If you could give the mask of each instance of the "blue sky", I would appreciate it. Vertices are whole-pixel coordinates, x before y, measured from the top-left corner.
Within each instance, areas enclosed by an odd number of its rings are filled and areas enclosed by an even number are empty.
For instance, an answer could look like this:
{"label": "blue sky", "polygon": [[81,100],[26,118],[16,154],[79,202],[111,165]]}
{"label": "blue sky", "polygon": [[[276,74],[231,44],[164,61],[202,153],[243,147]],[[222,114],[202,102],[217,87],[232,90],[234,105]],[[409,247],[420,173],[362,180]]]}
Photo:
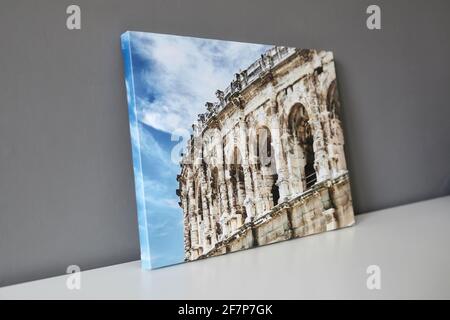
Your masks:
{"label": "blue sky", "polygon": [[136,105],[136,118],[130,114],[130,123],[137,123],[138,133],[132,135],[133,152],[137,151],[138,145],[136,136],[140,142],[140,162],[133,158],[134,166],[142,168],[143,186],[136,186],[137,196],[145,199],[142,206],[137,208],[145,213],[145,217],[139,219],[140,228],[148,227],[148,233],[140,232],[141,254],[143,260],[148,259],[147,252],[151,252],[151,266],[154,268],[182,262],[184,258],[183,235],[183,213],[178,204],[179,200],[175,193],[178,186],[176,176],[180,171],[174,147],[184,146],[184,141],[189,135],[192,123],[196,120],[198,113],[204,112],[205,101],[215,101],[215,91],[219,89],[224,90],[232,79],[234,74],[247,67],[263,53],[270,46],[261,45],[158,34],[135,32],[130,32],[130,38],[133,79],[126,78],[128,94],[132,85],[135,93],[134,97],[128,96],[128,102]]}

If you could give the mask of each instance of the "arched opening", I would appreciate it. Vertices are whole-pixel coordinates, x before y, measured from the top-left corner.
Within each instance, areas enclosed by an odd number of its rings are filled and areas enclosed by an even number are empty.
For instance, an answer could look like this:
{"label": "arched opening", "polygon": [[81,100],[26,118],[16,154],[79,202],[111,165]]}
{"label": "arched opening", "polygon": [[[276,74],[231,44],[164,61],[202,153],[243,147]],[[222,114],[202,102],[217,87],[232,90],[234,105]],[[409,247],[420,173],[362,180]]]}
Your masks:
{"label": "arched opening", "polygon": [[221,234],[222,236],[222,228],[220,223],[218,222],[216,222],[216,231],[218,238]]}
{"label": "arched opening", "polygon": [[214,166],[211,171],[210,173],[211,175],[210,179],[211,193],[211,208],[213,211],[214,217],[212,217],[212,221],[211,221],[216,230],[216,234],[217,238],[221,234],[220,229],[216,229],[218,224],[213,222],[219,220],[221,215],[226,208],[222,208],[220,198],[219,181],[218,183],[219,177],[218,168]]}
{"label": "arched opening", "polygon": [[301,168],[303,172],[300,173],[302,178],[304,190],[308,189],[316,183],[317,177],[314,166],[315,159],[313,147],[313,140],[312,129],[309,121],[309,117],[305,108],[302,104],[295,104],[292,108],[288,117],[288,132],[290,136],[291,143],[294,149],[299,145],[303,154],[304,162],[303,161],[304,166]]}
{"label": "arched opening", "polygon": [[245,194],[245,181],[244,172],[242,164],[242,160],[240,152],[238,148],[234,146],[234,148],[230,165],[230,180],[231,180],[234,197],[237,201],[237,207],[238,211],[242,216],[244,221],[247,216],[244,204]]}
{"label": "arched opening", "polygon": [[266,166],[270,166],[271,164],[272,150],[272,139],[270,131],[267,127],[264,126],[257,129],[257,133],[256,136],[257,140],[256,149],[256,155],[261,165]]}
{"label": "arched opening", "polygon": [[202,194],[201,189],[198,182],[197,184],[196,182],[197,188],[196,192],[197,208],[197,213],[198,221],[201,222],[203,221],[203,211],[202,198]]}
{"label": "arched opening", "polygon": [[280,196],[279,192],[279,188],[277,184],[278,177],[276,169],[276,165],[274,157],[274,152],[272,144],[272,136],[270,130],[264,126],[257,129],[256,138],[257,136],[257,148],[256,153],[259,165],[263,174],[263,178],[269,183],[270,190],[267,191],[270,192],[271,206],[275,206],[278,204]]}
{"label": "arched opening", "polygon": [[341,107],[336,80],[333,80],[328,88],[327,97],[327,110],[329,113],[329,124],[327,132],[328,152],[330,168],[333,176],[337,176],[346,170],[346,166],[343,147],[343,134],[341,124]]}
{"label": "arched opening", "polygon": [[280,196],[279,189],[279,188],[276,183],[277,179],[278,179],[278,175],[276,173],[273,177],[273,181],[274,181],[272,185],[271,192],[273,204],[275,206],[278,204]]}
{"label": "arched opening", "polygon": [[211,196],[212,206],[217,206],[220,199],[219,198],[219,194],[218,175],[218,169],[219,168],[215,167],[211,170]]}
{"label": "arched opening", "polygon": [[327,94],[327,110],[330,114],[330,118],[340,120],[340,116],[342,115],[340,113],[341,107],[339,98],[339,94],[337,88],[336,80],[333,80],[330,85]]}

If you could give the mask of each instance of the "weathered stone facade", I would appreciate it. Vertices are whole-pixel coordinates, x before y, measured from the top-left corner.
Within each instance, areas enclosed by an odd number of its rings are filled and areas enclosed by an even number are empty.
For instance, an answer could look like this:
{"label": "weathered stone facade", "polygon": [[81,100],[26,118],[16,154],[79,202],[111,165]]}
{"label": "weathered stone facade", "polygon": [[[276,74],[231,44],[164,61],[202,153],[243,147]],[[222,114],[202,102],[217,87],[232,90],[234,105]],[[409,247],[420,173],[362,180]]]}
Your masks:
{"label": "weathered stone facade", "polygon": [[344,143],[340,117],[340,108],[333,57],[331,52],[298,49],[274,46],[248,68],[238,74],[225,91],[216,91],[218,102],[206,104],[206,114],[200,114],[182,161],[177,194],[184,213],[185,260],[192,260],[239,250],[352,225],[354,220],[349,180],[344,154]]}

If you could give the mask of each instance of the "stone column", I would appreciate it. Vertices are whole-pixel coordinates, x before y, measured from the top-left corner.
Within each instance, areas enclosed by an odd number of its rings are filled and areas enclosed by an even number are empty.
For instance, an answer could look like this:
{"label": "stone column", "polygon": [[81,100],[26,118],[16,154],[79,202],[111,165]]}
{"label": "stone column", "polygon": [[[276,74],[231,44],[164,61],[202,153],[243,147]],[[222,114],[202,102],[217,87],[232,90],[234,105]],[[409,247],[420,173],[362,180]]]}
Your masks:
{"label": "stone column", "polygon": [[313,146],[315,157],[315,169],[317,176],[317,182],[321,182],[330,178],[330,172],[328,160],[328,155],[327,151],[320,116],[320,107],[316,93],[313,85],[309,82],[309,93],[305,97],[307,104],[308,113],[309,117],[309,123],[311,127],[314,141]]}
{"label": "stone column", "polygon": [[241,117],[239,123],[240,139],[240,147],[242,155],[242,165],[244,176],[245,193],[245,197],[243,201],[243,204],[246,210],[247,218],[246,222],[251,221],[255,215],[255,203],[251,171],[249,163],[249,156],[248,135],[248,130],[247,125],[244,120],[243,110],[241,112]]}
{"label": "stone column", "polygon": [[186,183],[187,187],[188,209],[189,213],[190,216],[194,215],[195,211],[195,194],[193,177],[193,173],[191,167],[187,167],[187,179]]}
{"label": "stone column", "polygon": [[212,175],[210,165],[208,165],[207,168],[207,174],[206,178],[207,186],[207,199],[209,206],[209,221],[211,237],[211,246],[212,244],[213,246],[217,239],[216,225],[216,221],[218,214],[217,198],[214,204],[213,202],[212,195],[213,189],[211,183],[212,179]]}
{"label": "stone column", "polygon": [[[344,151],[344,140],[342,128],[338,119],[327,119],[329,134],[326,136],[328,137],[327,146],[330,168],[332,178],[335,178],[347,171],[346,162]],[[326,113],[329,114],[329,112]]]}
{"label": "stone column", "polygon": [[[236,216],[236,199],[230,174],[229,166],[228,164],[226,165],[227,169],[225,171],[225,179],[227,187],[228,196],[230,212],[229,218],[235,218]],[[231,232],[235,230],[230,230]]]}
{"label": "stone column", "polygon": [[262,175],[263,184],[262,188],[263,192],[262,199],[264,211],[270,210],[274,205],[272,193],[272,187],[275,182],[276,184],[276,181],[274,181],[272,169],[270,167],[262,166],[261,165]]}
{"label": "stone column", "polygon": [[188,253],[191,247],[190,235],[189,220],[189,213],[187,195],[186,185],[184,182],[181,189],[181,202],[183,210],[184,230],[184,243],[185,253]]}
{"label": "stone column", "polygon": [[243,203],[245,207],[247,216],[245,223],[250,221],[254,218],[256,214],[255,205],[255,198],[254,193],[252,189],[253,186],[252,181],[252,175],[250,167],[247,163],[246,165],[243,166],[244,175],[246,190],[246,196]]}
{"label": "stone column", "polygon": [[255,202],[256,215],[260,215],[264,213],[265,209],[263,203],[264,194],[265,194],[264,186],[262,178],[262,173],[259,169],[258,171],[258,166],[255,164],[251,166],[252,171],[251,169],[252,177],[254,182],[255,188],[254,192]]}
{"label": "stone column", "polygon": [[203,205],[202,201],[203,197],[201,185],[201,176],[200,178],[201,169],[198,164],[193,166],[192,173],[193,171],[193,176],[192,180],[195,181],[195,190],[193,201],[193,205],[195,209],[194,213],[196,225],[192,227],[197,231],[197,244],[200,249],[203,245],[203,221],[205,212],[203,212]]}
{"label": "stone column", "polygon": [[199,240],[198,227],[197,217],[195,216],[191,216],[190,219],[190,229],[191,235],[190,233],[191,239],[192,247],[198,247],[200,244]]}
{"label": "stone column", "polygon": [[201,195],[202,193],[201,201],[203,217],[204,234],[202,234],[203,241],[204,240],[206,239],[206,235],[210,232],[210,215],[207,197],[207,187],[206,178],[204,174],[203,168],[199,168],[200,183]]}
{"label": "stone column", "polygon": [[219,241],[225,239],[227,237],[228,233],[228,229],[227,225],[228,217],[224,216],[223,215],[220,219],[220,222],[222,230],[222,235],[219,240]]}
{"label": "stone column", "polygon": [[262,188],[262,184],[259,178],[260,174],[260,167],[257,163],[257,157],[256,153],[257,145],[258,141],[257,140],[256,125],[251,124],[247,131],[247,135],[249,136],[248,151],[247,161],[248,165],[248,169],[244,168],[248,172],[246,175],[247,179],[251,179],[250,183],[253,185],[253,197],[254,215],[256,216],[260,215],[264,212],[262,205],[262,193],[261,195]]}
{"label": "stone column", "polygon": [[218,136],[216,141],[217,163],[218,172],[219,194],[220,201],[221,207],[221,214],[219,218],[220,224],[221,224],[222,232],[224,236],[227,234],[227,230],[225,221],[226,221],[231,213],[228,201],[228,191],[226,182],[225,178],[224,159],[224,152],[223,148],[222,137]]}
{"label": "stone column", "polygon": [[[229,162],[233,162],[233,158],[228,156],[230,155],[227,155],[224,157],[226,161],[224,167],[225,169],[224,176],[227,188],[228,200],[229,212],[229,216],[228,220],[236,218],[236,211],[237,201],[231,178],[230,168],[232,163],[227,163]],[[229,137],[230,141],[233,141],[233,146],[234,144],[234,136],[233,132],[229,132]],[[230,148],[231,146],[229,143],[226,147]],[[232,155],[233,150],[231,149],[232,150],[228,150]],[[233,232],[235,230],[229,230],[229,232]]]}
{"label": "stone column", "polygon": [[329,167],[331,177],[333,174],[333,166],[329,147],[332,143],[333,138],[332,137],[331,126],[330,122],[332,122],[330,118],[331,114],[327,109],[326,101],[323,101],[321,104],[318,99],[319,107],[319,111],[318,118],[321,124],[321,128],[322,130],[325,148],[327,152]]}
{"label": "stone column", "polygon": [[[289,139],[293,139],[290,147],[293,153],[287,152],[287,158],[289,174],[289,179],[291,195],[297,194],[301,194],[303,191],[303,181],[305,162],[303,151],[296,136],[293,136]],[[288,142],[283,143],[286,147],[288,144]]]}
{"label": "stone column", "polygon": [[276,182],[279,188],[280,196],[280,203],[286,200],[290,194],[289,185],[289,179],[287,165],[284,154],[283,155],[284,150],[283,146],[281,142],[281,129],[279,116],[276,111],[276,101],[272,101],[270,129],[272,138],[272,145],[274,152],[276,166],[276,170],[278,175],[278,181]]}
{"label": "stone column", "polygon": [[189,166],[187,166],[186,184],[187,188],[187,196],[188,218],[188,227],[190,232],[191,244],[191,248],[199,245],[198,238],[198,228],[197,221],[195,216],[196,210],[195,197],[192,168]]}

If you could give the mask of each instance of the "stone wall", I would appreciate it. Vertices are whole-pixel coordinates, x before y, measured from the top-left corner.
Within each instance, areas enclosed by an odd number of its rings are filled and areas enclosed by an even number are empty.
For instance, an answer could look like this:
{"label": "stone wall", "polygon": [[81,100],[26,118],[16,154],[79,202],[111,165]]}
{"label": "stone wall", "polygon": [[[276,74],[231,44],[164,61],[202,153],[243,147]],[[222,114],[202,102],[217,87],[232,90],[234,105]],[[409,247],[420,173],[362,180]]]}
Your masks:
{"label": "stone wall", "polygon": [[334,229],[353,224],[353,212],[344,151],[343,135],[339,117],[340,109],[333,58],[331,52],[274,47],[244,71],[240,72],[225,91],[216,91],[218,102],[206,102],[206,113],[199,115],[198,122],[193,125],[193,133],[183,156],[177,192],[184,215],[186,260],[193,260],[211,255],[215,255]]}
{"label": "stone wall", "polygon": [[[290,202],[275,208],[264,217],[246,225],[239,237],[234,236],[219,244],[216,249],[209,252],[208,256],[214,256],[249,248],[273,243],[294,238],[302,237],[322,232],[329,231],[342,227],[350,226],[354,224],[354,217],[351,208],[351,196],[349,196],[349,183],[348,176],[343,176],[339,178],[330,186],[326,184],[316,186],[313,190],[295,199]],[[339,204],[334,204],[334,197],[337,191],[339,194]]]}

